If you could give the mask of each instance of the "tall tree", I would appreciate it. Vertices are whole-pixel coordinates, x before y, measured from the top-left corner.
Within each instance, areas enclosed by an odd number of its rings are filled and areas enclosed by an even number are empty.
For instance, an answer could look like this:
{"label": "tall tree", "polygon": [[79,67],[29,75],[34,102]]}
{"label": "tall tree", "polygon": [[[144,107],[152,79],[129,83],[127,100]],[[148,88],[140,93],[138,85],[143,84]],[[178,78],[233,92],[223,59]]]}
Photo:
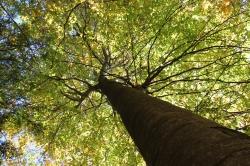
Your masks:
{"label": "tall tree", "polygon": [[[145,149],[145,142],[153,140],[160,132],[175,133],[172,140],[166,141],[158,140],[166,148],[171,141],[179,141],[180,133],[188,141],[196,140],[200,146],[200,141],[188,136],[193,133],[195,138],[212,143],[222,142],[220,146],[229,145],[230,141],[221,141],[227,138],[236,140],[234,145],[224,151],[220,148],[213,151],[217,158],[214,162],[218,164],[228,162],[228,156],[233,161],[235,156],[242,154],[242,158],[247,152],[248,137],[194,115],[197,114],[229,127],[249,134],[249,74],[249,20],[248,1],[232,1],[224,0],[215,2],[206,0],[196,1],[189,0],[183,1],[164,0],[158,1],[114,1],[110,0],[100,1],[73,1],[62,0],[58,1],[7,1],[1,4],[3,12],[20,31],[19,36],[28,43],[35,40],[37,44],[30,44],[32,60],[26,61],[30,66],[29,70],[19,69],[22,76],[19,81],[13,81],[13,87],[10,92],[18,92],[19,100],[15,101],[23,106],[18,108],[18,114],[9,118],[4,125],[4,130],[8,132],[10,136],[15,135],[19,130],[27,132],[27,136],[21,137],[35,139],[49,154],[53,162],[61,162],[78,164],[109,165],[117,164],[124,165],[137,165],[142,162],[139,156],[123,128],[116,111],[120,114],[128,130],[142,154],[148,164],[167,164],[162,162],[161,155],[175,156],[179,153],[179,146],[187,149],[181,153],[183,157],[190,149],[190,158],[178,162],[191,161],[198,164],[203,156],[211,160],[208,153],[200,156],[208,146],[192,151],[190,145],[174,144],[177,151],[173,152],[156,152],[159,145],[154,143]],[[179,110],[187,109],[193,112],[177,111],[178,115],[173,115],[173,120],[164,118],[171,116],[157,113],[151,121],[146,118],[151,115],[150,111],[144,118],[143,113],[137,114],[135,119],[148,121],[145,127],[131,129],[130,122],[126,117],[134,117],[129,112],[135,109],[139,111],[152,102],[156,102],[156,112],[168,112],[172,108]],[[125,89],[122,94],[113,95],[116,85]],[[105,82],[103,78],[107,78],[113,86],[105,89]],[[209,133],[219,138],[209,140],[203,137]],[[137,95],[138,103],[126,106],[131,101]],[[149,96],[153,96],[169,102],[177,106],[170,105]],[[13,9],[17,14],[14,20],[10,14]],[[157,127],[154,132],[154,123],[159,121],[159,132]],[[16,52],[23,53],[28,50],[23,47]],[[161,131],[161,123],[170,125]],[[42,162],[50,162],[49,157],[45,158]],[[114,108],[111,112],[109,101]],[[121,103],[115,99],[121,97]],[[128,90],[134,94],[124,93]],[[146,104],[138,101],[148,101]],[[226,154],[217,155],[221,152]],[[191,156],[196,154],[197,158]],[[18,57],[15,52],[14,57]],[[198,126],[197,131],[194,126]]]}
{"label": "tall tree", "polygon": [[175,106],[163,101],[149,96],[140,91],[127,87],[125,87],[118,83],[103,78],[100,82],[100,87],[103,93],[106,94],[110,102],[119,113],[126,127],[139,149],[148,166],[183,165],[198,165],[202,166],[213,165],[224,165],[228,166],[233,165],[250,165],[250,144],[250,137],[244,134],[224,127],[213,122],[193,114],[189,111]]}

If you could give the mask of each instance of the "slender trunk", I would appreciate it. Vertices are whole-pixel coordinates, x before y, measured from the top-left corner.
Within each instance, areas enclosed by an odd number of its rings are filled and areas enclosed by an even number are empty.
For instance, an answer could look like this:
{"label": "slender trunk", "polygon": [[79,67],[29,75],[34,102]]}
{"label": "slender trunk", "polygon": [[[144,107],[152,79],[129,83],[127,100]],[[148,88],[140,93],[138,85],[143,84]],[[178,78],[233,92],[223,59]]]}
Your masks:
{"label": "slender trunk", "polygon": [[100,82],[100,87],[102,91],[107,97],[114,109],[116,109],[120,115],[124,124],[146,162],[150,166],[177,166],[181,165],[185,166],[189,165],[196,166],[238,166],[236,165],[246,166],[250,166],[250,137],[244,134],[224,127],[214,122],[193,114],[189,111],[153,97],[147,95],[142,92],[129,87],[125,87],[120,84],[103,78]]}

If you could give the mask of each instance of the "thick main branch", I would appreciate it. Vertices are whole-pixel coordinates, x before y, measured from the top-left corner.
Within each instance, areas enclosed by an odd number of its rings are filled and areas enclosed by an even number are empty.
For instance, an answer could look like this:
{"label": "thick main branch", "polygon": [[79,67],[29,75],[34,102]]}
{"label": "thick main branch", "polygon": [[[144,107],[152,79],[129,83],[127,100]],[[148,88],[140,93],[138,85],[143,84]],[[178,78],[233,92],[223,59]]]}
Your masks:
{"label": "thick main branch", "polygon": [[215,166],[219,165],[232,166],[238,165],[245,166],[250,165],[250,137],[244,134],[224,127],[216,123],[193,114],[189,111],[153,97],[147,95],[135,89],[123,86],[121,84],[102,78],[100,81],[100,87],[103,93],[105,94],[112,105],[119,113],[129,133],[133,139],[136,145],[139,149],[148,166],[183,165]]}

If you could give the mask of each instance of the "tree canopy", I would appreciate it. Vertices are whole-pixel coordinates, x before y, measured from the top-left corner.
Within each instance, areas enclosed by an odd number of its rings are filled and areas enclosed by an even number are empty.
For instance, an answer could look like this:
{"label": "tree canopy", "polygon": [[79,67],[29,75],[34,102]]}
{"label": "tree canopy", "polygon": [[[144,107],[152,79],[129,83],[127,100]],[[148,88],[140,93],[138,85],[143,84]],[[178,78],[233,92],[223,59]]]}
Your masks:
{"label": "tree canopy", "polygon": [[[98,89],[98,77],[102,75],[130,87],[140,89],[148,94],[192,111],[197,114],[215,121],[230,128],[235,129],[250,135],[250,78],[250,16],[248,0],[220,0],[216,1],[208,0],[150,0],[146,1],[136,0],[59,0],[55,1],[33,0],[5,0],[0,7],[0,122],[1,137],[0,142],[0,151],[2,160],[9,163],[14,162],[58,165],[62,163],[68,164],[103,165],[143,165],[143,161],[116,112],[110,105],[106,98]],[[29,156],[33,146],[41,154],[36,158]]]}

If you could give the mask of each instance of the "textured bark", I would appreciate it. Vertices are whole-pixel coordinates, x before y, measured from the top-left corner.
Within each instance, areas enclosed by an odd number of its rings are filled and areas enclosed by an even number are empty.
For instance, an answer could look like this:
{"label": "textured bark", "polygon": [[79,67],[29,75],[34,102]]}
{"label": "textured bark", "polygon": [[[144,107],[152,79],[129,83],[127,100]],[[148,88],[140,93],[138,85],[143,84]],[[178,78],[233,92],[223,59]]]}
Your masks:
{"label": "textured bark", "polygon": [[117,110],[121,117],[123,122],[147,164],[150,166],[185,166],[189,165],[194,166],[250,166],[250,137],[244,134],[224,127],[214,122],[196,115],[195,115],[189,111],[153,97],[147,95],[142,92],[129,87],[125,87],[120,84],[103,78],[100,82],[100,87],[102,91],[107,97],[113,107]]}

